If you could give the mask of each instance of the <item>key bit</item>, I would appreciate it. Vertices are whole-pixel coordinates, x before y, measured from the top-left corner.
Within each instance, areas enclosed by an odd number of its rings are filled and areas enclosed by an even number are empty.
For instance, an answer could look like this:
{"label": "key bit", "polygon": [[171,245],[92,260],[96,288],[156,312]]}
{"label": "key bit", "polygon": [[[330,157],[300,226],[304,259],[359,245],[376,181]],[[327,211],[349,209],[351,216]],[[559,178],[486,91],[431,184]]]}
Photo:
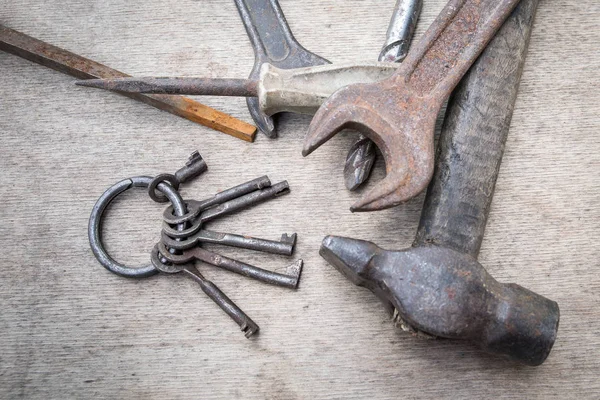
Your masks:
{"label": "key bit", "polygon": [[198,151],[196,149],[190,156],[185,166],[176,171],[174,175],[177,180],[181,183],[184,183],[202,174],[208,170],[208,167],[205,161]]}
{"label": "key bit", "polygon": [[[277,0],[235,0],[236,5],[255,53],[255,63],[250,75],[251,81],[259,78],[263,64],[270,64],[281,69],[288,69],[328,64],[327,60],[305,49],[294,37]],[[259,130],[270,138],[276,138],[277,134],[273,118],[264,111],[257,97],[248,97],[247,104],[249,111]]]}
{"label": "key bit", "polygon": [[[422,7],[422,0],[397,0],[387,32],[385,43],[379,56],[379,61],[392,62],[398,63],[402,62],[408,53],[410,45]],[[344,176],[345,184],[348,190],[353,191],[357,189],[368,179],[376,159],[376,153],[375,144],[370,140],[361,135],[355,144],[351,147],[347,157],[344,170]]]}
{"label": "key bit", "polygon": [[314,117],[304,144],[303,155],[307,156],[337,133],[346,128],[356,129],[375,142],[385,158],[387,176],[351,207],[351,211],[372,211],[393,207],[417,195],[425,189],[433,174],[434,154],[433,137],[436,118],[445,100],[517,4],[519,0],[451,0],[442,11],[421,40],[412,48],[407,57],[395,74],[391,77],[376,83],[349,85],[335,92],[321,107]]}
{"label": "key bit", "polygon": [[[8,52],[28,60],[63,73],[74,76],[80,79],[99,78],[113,78],[129,76],[121,72],[63,49],[0,25],[0,50]],[[190,99],[178,96],[143,95],[139,94],[126,94],[126,96],[165,111],[249,142],[253,142],[256,132],[256,127]]]}
{"label": "key bit", "polygon": [[349,84],[375,82],[389,77],[397,70],[398,66],[390,63],[373,63],[357,64],[345,63],[293,69],[281,69],[266,63],[262,64],[259,78],[254,80],[218,78],[170,77],[141,77],[76,81],[77,85],[126,93],[207,95],[226,96],[248,96],[255,97],[262,113],[269,116],[282,112],[289,112],[312,115],[332,93]]}
{"label": "key bit", "polygon": [[158,185],[163,182],[167,182],[169,184],[176,190],[178,190],[181,183],[184,183],[202,174],[207,171],[208,167],[206,163],[198,151],[196,149],[190,156],[185,166],[181,168],[173,174],[160,174],[154,178],[149,186],[148,191],[149,197],[154,201],[160,203],[168,202],[167,198],[164,194],[157,190]]}
{"label": "key bit", "polygon": [[188,264],[196,260],[201,261],[220,268],[263,282],[269,284],[293,289],[297,288],[301,273],[303,262],[302,260],[296,260],[288,270],[294,274],[282,274],[262,269],[240,261],[223,256],[207,250],[201,247],[195,247],[183,250],[180,254],[171,254],[163,242],[158,244],[158,250],[167,262],[174,264]]}

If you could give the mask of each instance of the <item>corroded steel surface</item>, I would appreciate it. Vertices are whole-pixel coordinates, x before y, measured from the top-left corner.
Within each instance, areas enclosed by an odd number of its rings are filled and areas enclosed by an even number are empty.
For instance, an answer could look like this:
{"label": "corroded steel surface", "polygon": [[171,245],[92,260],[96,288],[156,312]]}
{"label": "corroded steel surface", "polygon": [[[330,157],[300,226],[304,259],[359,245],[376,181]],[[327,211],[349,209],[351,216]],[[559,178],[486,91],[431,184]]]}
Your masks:
{"label": "corroded steel surface", "polygon": [[436,119],[443,103],[517,4],[519,0],[451,0],[437,18],[420,41],[414,45],[398,71],[391,78],[372,84],[358,84],[345,87],[336,92],[323,104],[311,123],[303,151],[305,157],[344,128],[356,129],[375,142],[383,154],[386,162],[387,176],[351,207],[351,211],[374,211],[395,206],[415,196],[425,189],[433,174],[434,154],[433,136]]}
{"label": "corroded steel surface", "polygon": [[[386,36],[386,40],[379,56],[379,61],[383,61],[393,63],[399,63],[403,61],[408,53],[412,39],[422,7],[422,0],[398,0],[396,4],[391,18]],[[352,191],[358,189],[369,177],[376,158],[376,152],[375,145],[371,140],[360,135],[359,139],[354,143],[348,153],[345,164],[344,171],[344,179],[347,189]]]}
{"label": "corroded steel surface", "polygon": [[523,0],[452,95],[440,139],[434,177],[429,187],[415,241],[411,248],[398,251],[387,251],[370,242],[354,239],[330,236],[324,239],[320,254],[355,284],[369,288],[391,309],[395,310],[395,319],[404,329],[437,337],[468,340],[489,352],[504,355],[524,364],[539,365],[547,358],[556,339],[560,314],[557,303],[515,284],[497,282],[476,259],[483,237],[516,98],[538,0]]}

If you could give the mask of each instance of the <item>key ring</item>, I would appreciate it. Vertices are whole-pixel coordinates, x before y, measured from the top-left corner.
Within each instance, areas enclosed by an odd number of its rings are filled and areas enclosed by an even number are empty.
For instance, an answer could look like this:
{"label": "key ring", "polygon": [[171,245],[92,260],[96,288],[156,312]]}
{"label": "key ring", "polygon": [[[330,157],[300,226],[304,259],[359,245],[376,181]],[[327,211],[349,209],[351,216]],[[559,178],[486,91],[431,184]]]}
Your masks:
{"label": "key ring", "polygon": [[[93,253],[102,266],[114,273],[125,277],[138,278],[148,277],[156,274],[160,271],[152,264],[141,267],[129,267],[116,261],[108,254],[103,245],[101,232],[103,215],[107,207],[118,195],[134,187],[148,188],[154,180],[154,177],[144,176],[136,176],[121,181],[115,184],[105,191],[95,204],[90,217],[88,228],[88,235],[91,248]],[[186,207],[184,202],[177,190],[167,183],[161,183],[157,185],[157,189],[165,195],[172,204],[176,214],[183,215],[186,213]]]}

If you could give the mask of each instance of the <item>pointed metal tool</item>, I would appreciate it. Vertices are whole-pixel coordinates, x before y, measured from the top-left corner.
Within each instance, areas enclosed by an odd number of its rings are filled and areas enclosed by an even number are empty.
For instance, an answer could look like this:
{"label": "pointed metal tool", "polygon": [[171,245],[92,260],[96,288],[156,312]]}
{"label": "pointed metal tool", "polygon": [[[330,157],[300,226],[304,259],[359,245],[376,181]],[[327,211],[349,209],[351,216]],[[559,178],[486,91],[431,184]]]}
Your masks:
{"label": "pointed metal tool", "polygon": [[[408,53],[412,39],[422,7],[423,0],[398,0],[395,6],[386,35],[386,40],[381,52],[378,60],[388,62],[401,63]],[[359,138],[349,150],[344,169],[344,179],[346,187],[351,191],[358,189],[369,177],[376,158],[376,153],[375,144],[369,139],[362,135]]]}
{"label": "pointed metal tool", "polygon": [[281,69],[266,63],[262,65],[258,80],[244,79],[178,77],[140,77],[109,79],[105,80],[97,79],[77,81],[77,85],[127,93],[178,94],[197,95],[256,97],[261,111],[264,115],[270,116],[282,112],[290,112],[313,115],[332,93],[349,84],[375,82],[391,76],[398,68],[396,64],[380,62],[359,64],[333,64],[311,67],[291,69]]}
{"label": "pointed metal tool", "polygon": [[[128,75],[96,62],[29,36],[15,30],[0,25],[0,50],[8,52],[28,60],[63,73],[74,76],[80,79],[101,78],[110,78],[127,77]],[[253,142],[256,131],[256,127],[223,113],[188,98],[177,96],[146,95],[138,94],[125,94],[126,96],[181,117],[246,141]]]}

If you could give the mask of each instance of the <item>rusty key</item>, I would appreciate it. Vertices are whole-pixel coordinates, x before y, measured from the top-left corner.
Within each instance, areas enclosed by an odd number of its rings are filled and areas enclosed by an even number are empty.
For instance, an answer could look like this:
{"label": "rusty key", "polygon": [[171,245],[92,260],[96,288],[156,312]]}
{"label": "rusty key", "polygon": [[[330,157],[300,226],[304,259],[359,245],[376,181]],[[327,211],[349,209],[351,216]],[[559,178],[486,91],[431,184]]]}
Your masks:
{"label": "rusty key", "polygon": [[303,265],[303,260],[298,260],[288,266],[286,275],[270,271],[212,252],[201,247],[193,247],[182,251],[182,254],[172,254],[162,242],[158,244],[158,251],[163,256],[165,261],[177,265],[186,265],[197,260],[268,284],[294,289],[297,288],[299,281]]}
{"label": "rusty key", "polygon": [[[277,0],[235,0],[235,2],[255,53],[255,63],[249,78],[255,81],[259,78],[261,67],[265,62],[282,69],[288,69],[327,64],[329,61],[305,49],[294,37]],[[272,139],[278,136],[274,125],[273,118],[262,111],[257,98],[249,97],[247,103],[249,111],[259,130]]]}
{"label": "rusty key", "polygon": [[393,76],[377,83],[349,85],[334,93],[321,107],[311,123],[303,151],[305,157],[344,128],[356,129],[375,142],[383,154],[386,164],[387,176],[351,207],[351,211],[372,211],[393,207],[415,196],[424,190],[432,177],[434,164],[434,149],[433,136],[436,119],[443,103],[520,0],[450,0],[420,41],[414,45],[404,62]]}

